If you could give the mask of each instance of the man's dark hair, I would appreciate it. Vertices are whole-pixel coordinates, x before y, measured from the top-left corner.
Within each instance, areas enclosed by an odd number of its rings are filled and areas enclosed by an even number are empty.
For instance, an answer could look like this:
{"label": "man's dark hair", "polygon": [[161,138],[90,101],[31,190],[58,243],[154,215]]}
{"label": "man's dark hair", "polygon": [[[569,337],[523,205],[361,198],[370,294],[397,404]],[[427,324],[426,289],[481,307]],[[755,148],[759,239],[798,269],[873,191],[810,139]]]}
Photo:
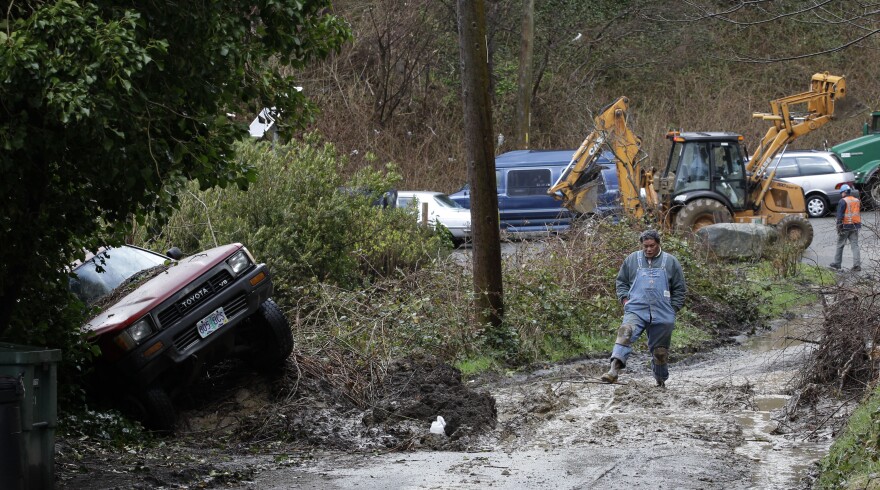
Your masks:
{"label": "man's dark hair", "polygon": [[639,237],[639,242],[642,243],[647,239],[651,239],[655,241],[659,244],[661,241],[659,233],[655,229],[650,229],[641,233]]}

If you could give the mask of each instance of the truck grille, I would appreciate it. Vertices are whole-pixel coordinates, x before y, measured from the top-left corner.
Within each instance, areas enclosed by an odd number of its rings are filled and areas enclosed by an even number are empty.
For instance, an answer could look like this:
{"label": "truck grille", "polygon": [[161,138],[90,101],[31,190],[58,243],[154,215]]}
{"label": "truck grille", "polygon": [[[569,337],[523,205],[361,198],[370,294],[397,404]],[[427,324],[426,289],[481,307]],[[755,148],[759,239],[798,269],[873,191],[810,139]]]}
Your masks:
{"label": "truck grille", "polygon": [[186,310],[202,302],[208,298],[213,296],[227,286],[232,283],[232,276],[228,271],[222,270],[216,274],[207,281],[194,289],[197,290],[204,290],[205,294],[199,297],[197,301],[187,307],[182,306],[179,299],[173,304],[158,314],[159,327],[164,329],[173,325],[182,318]]}
{"label": "truck grille", "polygon": [[[182,352],[194,346],[203,340],[193,324],[175,336],[173,340],[173,344],[178,351]],[[222,306],[227,317],[232,320],[234,316],[243,311],[247,308],[246,294],[242,293],[235,296]]]}

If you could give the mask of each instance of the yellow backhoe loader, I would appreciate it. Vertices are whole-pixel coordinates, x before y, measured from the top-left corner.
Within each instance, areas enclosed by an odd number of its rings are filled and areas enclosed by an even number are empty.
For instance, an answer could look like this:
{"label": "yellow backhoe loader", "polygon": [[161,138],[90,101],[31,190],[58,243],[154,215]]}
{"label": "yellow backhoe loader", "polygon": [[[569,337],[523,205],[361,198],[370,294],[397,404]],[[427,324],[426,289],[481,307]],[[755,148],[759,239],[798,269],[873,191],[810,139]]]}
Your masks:
{"label": "yellow backhoe loader", "polygon": [[[622,97],[595,118],[595,128],[574,155],[568,169],[548,191],[563,201],[568,208],[579,213],[588,213],[595,200],[591,198],[591,180],[598,171],[595,163],[602,146],[607,146],[616,156],[622,204],[627,213],[638,218],[650,213],[668,227],[683,231],[695,231],[706,225],[725,222],[758,223],[777,226],[782,235],[806,248],[812,240],[813,230],[807,219],[803,190],[797,185],[775,180],[774,157],[791,142],[829,122],[833,117],[835,100],[845,96],[846,88],[844,77],[819,73],[812,76],[810,91],[770,101],[772,112],[752,114],[757,118],[773,122],[751,159],[745,151],[741,134],[724,132],[670,132],[667,136],[673,144],[666,164],[658,170],[643,167],[639,151],[640,140],[626,123],[628,99]],[[792,108],[806,104],[806,112],[796,113]]]}

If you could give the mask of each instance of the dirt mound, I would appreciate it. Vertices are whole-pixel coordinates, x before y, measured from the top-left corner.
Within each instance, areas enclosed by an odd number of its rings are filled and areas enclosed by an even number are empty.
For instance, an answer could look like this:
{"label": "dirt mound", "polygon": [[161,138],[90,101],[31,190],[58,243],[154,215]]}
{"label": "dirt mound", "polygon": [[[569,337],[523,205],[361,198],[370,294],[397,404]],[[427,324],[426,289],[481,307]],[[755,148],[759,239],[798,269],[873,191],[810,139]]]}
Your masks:
{"label": "dirt mound", "polygon": [[[462,383],[460,371],[432,357],[395,360],[384,370],[385,374],[367,388],[339,375],[339,367],[328,360],[296,358],[276,379],[265,379],[248,370],[244,364],[220,366],[195,387],[183,406],[183,432],[213,434],[245,444],[270,441],[349,451],[368,450],[404,450],[419,447],[442,449],[466,448],[474,437],[495,426],[497,416],[494,398],[470,389]],[[435,436],[428,431],[439,415],[446,420],[445,435]]]}
{"label": "dirt mound", "polygon": [[462,384],[460,370],[432,358],[414,359],[410,358],[394,362],[389,368],[387,375],[382,383],[382,395],[364,417],[363,422],[368,426],[386,425],[401,421],[423,421],[427,426],[439,416],[443,417],[446,423],[444,430],[451,440],[457,440],[465,436],[477,434],[487,429],[496,427],[497,413],[494,397],[475,392]]}

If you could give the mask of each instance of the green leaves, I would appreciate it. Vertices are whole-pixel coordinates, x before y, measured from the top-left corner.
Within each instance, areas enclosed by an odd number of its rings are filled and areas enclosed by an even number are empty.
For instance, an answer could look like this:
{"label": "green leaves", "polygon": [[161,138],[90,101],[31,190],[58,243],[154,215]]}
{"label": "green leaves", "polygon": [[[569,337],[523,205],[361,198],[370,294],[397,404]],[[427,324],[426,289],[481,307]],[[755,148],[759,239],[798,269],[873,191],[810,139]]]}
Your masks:
{"label": "green leaves", "polygon": [[345,163],[332,145],[326,144],[314,135],[306,135],[304,143],[280,145],[244,142],[236,146],[238,173],[250,186],[246,193],[232,187],[197,190],[193,184],[183,189],[181,208],[160,236],[167,241],[153,247],[162,250],[173,244],[190,253],[222,243],[244,242],[258,258],[269,264],[273,272],[276,294],[282,301],[294,290],[315,279],[349,287],[361,285],[380,277],[395,274],[398,269],[411,269],[429,261],[443,245],[443,238],[418,227],[415,219],[404,210],[382,209],[371,204],[400,179],[391,165],[387,172],[361,171],[346,181],[340,175]]}
{"label": "green leaves", "polygon": [[[0,337],[7,325],[40,325],[47,311],[24,309],[18,299],[37,295],[42,281],[65,267],[69,259],[82,246],[122,240],[130,217],[148,214],[167,215],[187,180],[197,180],[203,188],[234,185],[242,190],[257,180],[255,168],[235,159],[235,141],[249,137],[240,124],[226,117],[227,113],[254,114],[264,106],[276,107],[284,113],[284,127],[296,127],[297,119],[307,120],[309,108],[302,95],[290,92],[298,77],[291,69],[338,49],[350,35],[343,21],[329,15],[328,1],[269,0],[189,3],[184,6],[175,2],[124,2],[58,0],[47,2],[14,2],[4,14],[0,31],[0,111],[0,170],[0,201],[3,205],[0,239],[5,246],[0,262]],[[19,277],[33,278],[33,283],[23,284]]]}

